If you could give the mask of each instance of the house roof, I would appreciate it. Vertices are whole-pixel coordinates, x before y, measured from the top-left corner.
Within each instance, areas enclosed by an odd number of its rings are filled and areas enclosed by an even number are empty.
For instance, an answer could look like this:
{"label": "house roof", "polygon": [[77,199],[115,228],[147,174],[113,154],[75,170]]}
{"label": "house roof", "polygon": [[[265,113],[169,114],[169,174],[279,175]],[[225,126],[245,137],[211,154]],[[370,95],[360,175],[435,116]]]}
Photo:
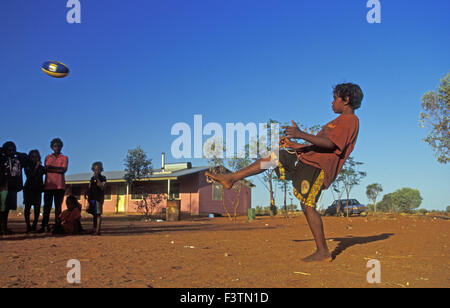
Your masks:
{"label": "house roof", "polygon": [[[154,170],[152,175],[145,180],[161,180],[176,179],[180,177],[208,170],[210,168],[207,166],[201,166],[199,167],[186,168],[169,172],[164,172],[160,169]],[[80,173],[66,176],[66,184],[74,184],[89,183],[93,173]],[[125,171],[112,171],[110,172],[105,172],[101,173],[108,179],[108,182],[125,182],[124,175],[125,177]]]}
{"label": "house roof", "polygon": [[[160,169],[153,170],[153,174],[148,178],[144,179],[147,180],[153,181],[164,180],[175,180],[180,177],[201,172],[209,170],[210,168],[209,166],[190,167],[172,171],[165,171],[165,172]],[[84,184],[89,183],[93,173],[80,173],[78,174],[67,175],[65,179],[67,184]],[[125,177],[125,171],[111,171],[101,173],[107,178],[108,182],[125,182],[124,175]],[[248,181],[244,180],[250,187],[255,187],[255,185]]]}

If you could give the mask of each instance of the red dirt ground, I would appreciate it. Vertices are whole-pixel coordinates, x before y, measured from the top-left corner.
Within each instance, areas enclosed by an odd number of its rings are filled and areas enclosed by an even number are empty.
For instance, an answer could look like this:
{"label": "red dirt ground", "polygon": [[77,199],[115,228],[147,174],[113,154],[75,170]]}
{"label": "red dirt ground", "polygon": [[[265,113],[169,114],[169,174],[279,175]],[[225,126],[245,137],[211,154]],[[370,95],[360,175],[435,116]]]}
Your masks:
{"label": "red dirt ground", "polygon": [[[176,222],[138,222],[136,217],[105,217],[102,236],[83,235],[79,236],[55,236],[38,234],[24,235],[24,224],[21,217],[11,218],[10,229],[20,233],[0,238],[0,287],[72,287],[65,278],[69,270],[66,266],[69,259],[78,259],[81,263],[81,284],[76,287],[182,287],[193,288],[224,287],[228,288],[255,287],[400,287],[450,287],[449,236],[450,222],[446,217],[436,218],[425,216],[384,216],[355,217],[349,218],[323,217],[329,247],[335,257],[332,263],[301,263],[299,259],[313,253],[315,246],[304,216],[287,219],[280,217],[258,217],[256,221],[249,222],[241,216],[236,224],[225,218],[207,218]],[[366,266],[369,259],[378,259],[381,263],[381,284],[369,284],[365,278],[369,270]],[[86,230],[91,230],[90,220],[82,220]]]}

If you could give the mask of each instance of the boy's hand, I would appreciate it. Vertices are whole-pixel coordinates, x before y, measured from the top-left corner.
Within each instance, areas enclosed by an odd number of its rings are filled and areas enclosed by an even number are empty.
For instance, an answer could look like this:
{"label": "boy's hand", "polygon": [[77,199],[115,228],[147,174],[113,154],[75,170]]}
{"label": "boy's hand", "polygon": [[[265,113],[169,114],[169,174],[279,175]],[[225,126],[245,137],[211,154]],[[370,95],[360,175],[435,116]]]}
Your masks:
{"label": "boy's hand", "polygon": [[298,128],[297,124],[293,121],[292,120],[293,126],[284,126],[281,128],[285,130],[284,133],[285,134],[287,138],[292,138],[299,139],[303,137],[304,132],[303,132]]}
{"label": "boy's hand", "polygon": [[290,148],[296,151],[306,148],[308,145],[303,144],[299,144],[290,140],[290,139],[286,137],[282,137],[280,141],[280,147],[286,148]]}
{"label": "boy's hand", "polygon": [[280,147],[288,148],[292,148],[294,147],[296,143],[292,142],[288,137],[282,137],[280,141]]}

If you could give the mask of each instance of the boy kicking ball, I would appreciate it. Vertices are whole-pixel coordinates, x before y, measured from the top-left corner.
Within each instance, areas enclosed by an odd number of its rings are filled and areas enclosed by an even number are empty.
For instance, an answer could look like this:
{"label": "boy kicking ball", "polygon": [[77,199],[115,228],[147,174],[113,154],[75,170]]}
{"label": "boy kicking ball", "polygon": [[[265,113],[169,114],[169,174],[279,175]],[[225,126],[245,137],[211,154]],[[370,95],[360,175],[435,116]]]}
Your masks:
{"label": "boy kicking ball", "polygon": [[[249,166],[234,173],[222,174],[212,174],[206,171],[205,176],[222,184],[225,188],[230,189],[234,183],[247,177],[264,172],[266,169],[261,166],[262,162],[276,167],[275,171],[281,179],[292,180],[294,195],[298,198],[314,238],[317,248],[316,252],[301,260],[305,262],[320,261],[331,261],[332,257],[327,246],[321,217],[315,208],[322,191],[328,188],[338,175],[346,160],[353,150],[357,139],[359,128],[359,120],[354,111],[360,107],[363,96],[362,90],[358,85],[350,83],[336,85],[333,90],[332,110],[339,116],[325,125],[317,135],[312,135],[302,131],[298,127],[292,120],[293,126],[283,127],[285,136],[280,141],[282,147],[292,149],[292,151],[281,150],[277,159],[275,154],[259,160]],[[290,139],[302,139],[308,142],[308,145],[296,143]]]}

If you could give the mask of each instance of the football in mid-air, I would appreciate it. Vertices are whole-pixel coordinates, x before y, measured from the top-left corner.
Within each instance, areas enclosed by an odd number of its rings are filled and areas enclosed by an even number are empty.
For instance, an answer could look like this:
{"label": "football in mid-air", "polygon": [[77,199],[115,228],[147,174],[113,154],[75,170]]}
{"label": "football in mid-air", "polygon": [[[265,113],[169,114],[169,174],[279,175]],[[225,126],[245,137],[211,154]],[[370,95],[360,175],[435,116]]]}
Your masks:
{"label": "football in mid-air", "polygon": [[44,62],[41,68],[46,74],[52,77],[58,78],[62,78],[67,76],[69,73],[69,69],[65,64],[58,61],[56,61],[50,60],[52,61],[48,61]]}

